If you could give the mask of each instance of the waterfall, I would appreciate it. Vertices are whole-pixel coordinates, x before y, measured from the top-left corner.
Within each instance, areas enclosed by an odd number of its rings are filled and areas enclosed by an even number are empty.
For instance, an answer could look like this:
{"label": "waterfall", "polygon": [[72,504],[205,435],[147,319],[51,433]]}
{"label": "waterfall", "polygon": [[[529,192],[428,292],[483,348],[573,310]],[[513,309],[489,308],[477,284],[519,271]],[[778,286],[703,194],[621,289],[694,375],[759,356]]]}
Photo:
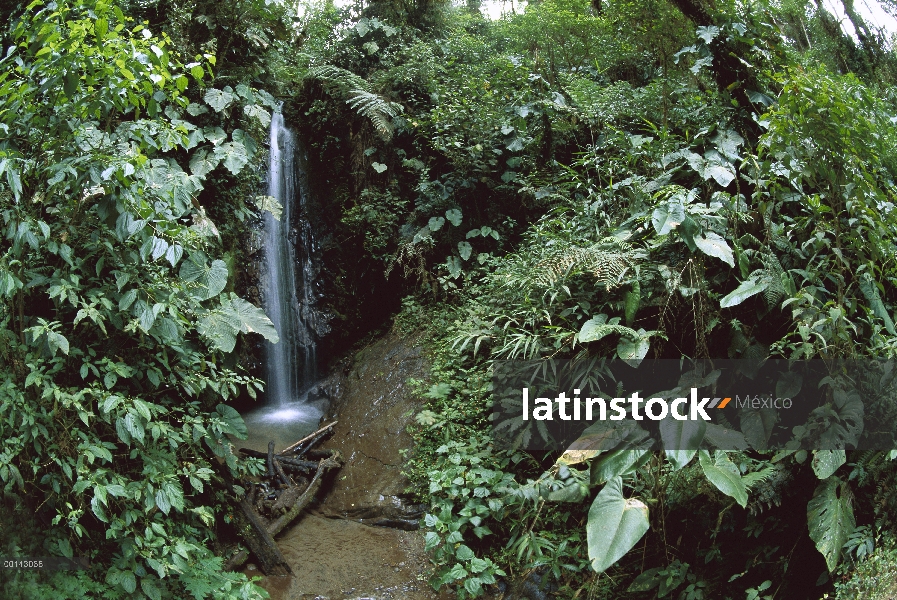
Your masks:
{"label": "waterfall", "polygon": [[318,322],[316,307],[314,259],[317,251],[311,226],[306,216],[309,199],[301,145],[284,123],[283,115],[278,111],[271,120],[268,195],[274,197],[283,207],[279,220],[268,212],[264,212],[261,235],[262,259],[260,263],[259,287],[262,306],[279,334],[280,340],[276,345],[265,341],[264,364],[266,404],[243,414],[249,433],[245,446],[265,452],[271,439],[281,448],[315,430],[323,413],[323,403],[319,400],[309,401],[308,390],[316,381],[316,332],[326,332],[326,322]]}
{"label": "waterfall", "polygon": [[269,405],[281,407],[298,401],[316,379],[314,270],[312,263],[314,240],[310,225],[303,216],[308,194],[297,157],[297,145],[294,135],[286,126],[282,114],[278,112],[272,116],[270,132],[270,151],[268,181],[268,195],[278,200],[283,207],[279,221],[269,212],[264,212],[263,239],[264,262],[262,266],[261,285],[263,307],[279,334],[280,340],[276,345],[266,341],[265,354],[266,395]]}

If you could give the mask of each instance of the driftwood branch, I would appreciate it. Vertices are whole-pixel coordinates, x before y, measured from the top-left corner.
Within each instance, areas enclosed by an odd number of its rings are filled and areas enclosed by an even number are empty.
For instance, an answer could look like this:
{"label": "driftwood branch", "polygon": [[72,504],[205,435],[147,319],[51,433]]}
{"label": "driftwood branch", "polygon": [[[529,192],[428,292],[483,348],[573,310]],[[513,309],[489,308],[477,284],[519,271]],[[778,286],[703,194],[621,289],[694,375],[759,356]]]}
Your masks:
{"label": "driftwood branch", "polygon": [[279,453],[281,455],[286,455],[286,454],[294,451],[308,441],[312,440],[312,443],[308,446],[314,445],[314,442],[335,425],[339,421],[334,421],[303,438],[286,448]]}

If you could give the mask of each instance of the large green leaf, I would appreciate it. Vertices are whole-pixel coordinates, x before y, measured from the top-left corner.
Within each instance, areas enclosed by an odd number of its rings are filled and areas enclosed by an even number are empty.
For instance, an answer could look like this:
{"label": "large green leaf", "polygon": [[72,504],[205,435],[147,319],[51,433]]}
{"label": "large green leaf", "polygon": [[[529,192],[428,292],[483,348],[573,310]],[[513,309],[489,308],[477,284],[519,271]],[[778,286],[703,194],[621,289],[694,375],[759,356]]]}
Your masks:
{"label": "large green leaf", "polygon": [[213,152],[213,156],[221,160],[223,165],[234,175],[237,175],[243,167],[248,163],[249,159],[245,146],[239,142],[232,141],[220,145],[215,148]]}
{"label": "large green leaf", "polygon": [[[602,453],[615,448],[628,439],[634,439],[638,441],[647,437],[647,433],[642,430],[635,421],[607,421],[597,420],[583,431],[579,438],[572,442],[556,462],[569,465],[573,465],[587,461]],[[642,431],[642,435],[638,435],[637,431]]]}
{"label": "large green leaf", "polygon": [[617,355],[622,359],[630,362],[633,366],[637,366],[646,356],[650,347],[650,343],[649,338],[657,332],[655,331],[646,331],[640,328],[636,333],[636,337],[626,336],[621,337],[617,346]]}
{"label": "large green leaf", "polygon": [[882,319],[886,330],[892,335],[897,335],[897,331],[895,331],[895,325],[882,300],[877,286],[867,272],[859,282],[859,286],[860,290],[866,298],[874,315]]}
{"label": "large green leaf", "polygon": [[745,507],[748,499],[747,491],[737,467],[731,462],[723,451],[716,451],[716,459],[712,460],[708,451],[703,449],[699,453],[699,461],[703,471],[708,480],[723,493],[735,499],[740,506]]}
{"label": "large green leaf", "polygon": [[652,215],[652,223],[658,235],[665,235],[682,223],[686,216],[684,208],[682,204],[677,202],[666,202],[655,209]]}
{"label": "large green leaf", "polygon": [[588,553],[592,568],[599,573],[603,572],[626,554],[649,529],[648,508],[643,502],[635,498],[625,499],[622,494],[622,478],[616,477],[607,483],[595,499],[590,508],[586,525]]}
{"label": "large green leaf", "polygon": [[211,154],[205,149],[199,149],[191,158],[189,165],[191,173],[198,177],[203,177],[213,170],[220,163],[220,157]]}
{"label": "large green leaf", "polygon": [[809,533],[817,548],[823,556],[830,571],[834,570],[840,560],[841,550],[855,527],[855,519],[851,506],[847,484],[836,478],[832,477],[825,480],[817,488],[808,505],[807,513]]}
{"label": "large green leaf", "polygon": [[227,426],[226,433],[230,433],[236,436],[240,439],[246,439],[248,435],[248,431],[244,421],[239,413],[232,407],[225,404],[218,404],[215,411],[220,415],[221,419]]}
{"label": "large green leaf", "polygon": [[[279,336],[272,322],[267,316],[262,309],[239,297],[231,293],[229,302],[234,314],[240,319],[240,331],[244,333],[258,333],[273,343],[279,342]],[[222,302],[222,308],[226,304]]]}
{"label": "large green leaf", "polygon": [[220,90],[212,88],[208,89],[203,99],[210,106],[217,112],[221,112],[239,98],[227,87],[225,90]]}
{"label": "large green leaf", "polygon": [[618,324],[620,318],[615,318],[608,320],[608,315],[601,314],[590,319],[584,323],[578,335],[579,342],[583,343],[597,341],[611,334],[617,334],[629,337],[633,339],[638,339],[638,333],[632,329]]}
{"label": "large green leaf", "polygon": [[283,209],[283,205],[274,197],[267,195],[260,195],[255,197],[255,202],[259,209],[264,211],[268,211],[276,221],[279,221],[282,215]]}
{"label": "large green leaf", "polygon": [[660,432],[664,450],[668,459],[672,463],[674,470],[679,470],[688,464],[696,453],[704,437],[707,427],[707,422],[703,420],[694,421],[690,420],[679,420],[669,416],[659,423]]}
{"label": "large green leaf", "polygon": [[778,419],[778,414],[775,409],[767,408],[756,409],[750,408],[742,410],[739,416],[740,426],[745,438],[752,447],[757,450],[765,450],[774,427]]}
{"label": "large green leaf", "polygon": [[740,304],[748,298],[764,291],[770,284],[770,280],[758,281],[751,278],[744,281],[733,291],[724,297],[721,301],[721,308],[727,308],[732,307]]}
{"label": "large green leaf", "polygon": [[652,440],[647,440],[643,443],[634,445],[628,444],[614,450],[592,463],[590,470],[590,481],[592,485],[597,485],[611,480],[616,477],[623,476],[636,470],[651,458],[649,451],[652,444]]}
{"label": "large green leaf", "polygon": [[209,340],[214,347],[225,352],[233,351],[238,333],[258,333],[273,343],[279,343],[279,336],[272,322],[262,310],[232,293],[226,298],[222,298],[220,306],[202,315],[197,326],[199,333]]}
{"label": "large green leaf", "polygon": [[212,346],[226,353],[233,351],[240,328],[240,320],[232,311],[217,309],[201,315],[197,323],[197,331],[210,342]]}
{"label": "large green leaf", "polygon": [[703,236],[695,236],[693,239],[697,248],[707,255],[718,258],[733,268],[735,267],[733,251],[724,238],[713,232],[708,232]]}
{"label": "large green leaf", "polygon": [[270,124],[271,116],[269,112],[259,105],[246,105],[244,108],[244,113],[249,118],[253,118],[257,119],[263,128],[267,128]]}
{"label": "large green leaf", "polygon": [[749,446],[743,434],[736,430],[728,429],[714,423],[706,422],[706,426],[705,439],[719,449],[728,450],[747,450]]}
{"label": "large green leaf", "polygon": [[206,257],[199,252],[190,256],[188,260],[184,261],[180,270],[180,277],[184,282],[195,284],[189,287],[191,294],[203,301],[214,297],[221,293],[227,284],[228,272],[226,264],[220,260],[215,260],[209,266],[206,262]]}
{"label": "large green leaf", "polygon": [[840,466],[846,463],[846,453],[844,449],[834,450],[823,449],[815,451],[812,463],[812,467],[818,478],[824,480],[831,476]]}

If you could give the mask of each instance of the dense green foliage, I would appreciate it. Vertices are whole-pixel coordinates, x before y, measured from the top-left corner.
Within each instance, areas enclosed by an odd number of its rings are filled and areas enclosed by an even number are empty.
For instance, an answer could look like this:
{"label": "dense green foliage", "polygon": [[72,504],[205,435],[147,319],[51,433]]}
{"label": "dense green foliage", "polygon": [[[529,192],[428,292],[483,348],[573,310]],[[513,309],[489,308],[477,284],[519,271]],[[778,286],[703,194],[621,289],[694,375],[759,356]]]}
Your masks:
{"label": "dense green foliage", "polygon": [[[262,593],[241,575],[221,572],[220,541],[241,480],[258,466],[235,458],[228,437],[246,429],[228,401],[262,387],[240,364],[249,353],[240,332],[278,336],[260,310],[241,297],[246,229],[257,212],[280,208],[257,193],[263,138],[279,96],[307,146],[319,210],[327,308],[334,317],[327,356],[376,326],[401,302],[401,326],[429,330],[432,381],[417,383],[427,406],[416,417],[416,448],[407,465],[416,492],[432,506],[423,523],[435,567],[431,582],[474,598],[505,583],[540,585],[564,597],[622,598],[853,598],[894,585],[896,452],[856,452],[848,424],[862,418],[848,398],[828,397],[794,439],[841,434],[841,450],[766,452],[772,415],[756,411],[742,415],[736,453],[715,449],[705,428],[665,430],[688,448],[663,454],[649,451],[638,427],[601,452],[533,455],[492,445],[490,415],[493,361],[522,358],[895,358],[897,114],[893,52],[886,38],[851,13],[858,37],[846,36],[826,11],[811,3],[543,0],[498,21],[485,20],[472,2],[460,9],[432,0],[375,2],[345,8],[272,2],[64,0],[0,5],[9,20],[0,67],[0,359],[0,479],[4,483],[2,554],[89,556],[96,566],[83,574],[18,575],[1,583],[16,597],[257,597]],[[872,405],[865,416],[893,433],[897,407]]]}
{"label": "dense green foliage", "polygon": [[[62,598],[143,594],[149,597],[258,597],[260,592],[241,575],[221,572],[221,558],[214,555],[216,522],[231,510],[231,483],[255,468],[237,460],[227,435],[246,435],[240,414],[224,403],[244,390],[254,396],[261,383],[227,360],[238,332],[256,331],[276,341],[277,335],[264,313],[233,293],[233,279],[217,228],[197,199],[214,177],[236,177],[259,153],[254,136],[265,133],[274,103],[271,96],[246,85],[211,87],[215,55],[198,55],[186,65],[169,37],[127,17],[114,2],[78,0],[69,2],[33,2],[9,31],[10,45],[0,64],[0,163],[3,234],[0,259],[0,419],[0,479],[4,483],[3,554],[86,556],[97,565],[86,574],[33,577],[21,572],[3,584],[5,597]],[[252,214],[242,201],[229,209]],[[22,531],[11,525],[20,518],[28,525]]]}
{"label": "dense green foliage", "polygon": [[[761,412],[741,415],[740,452],[713,451],[704,430],[667,432],[694,448],[658,456],[648,451],[638,430],[618,446],[582,457],[534,456],[493,447],[490,436],[491,364],[498,359],[588,357],[797,358],[894,357],[895,150],[891,55],[884,37],[867,37],[860,46],[829,23],[830,15],[807,4],[771,5],[631,2],[596,8],[584,2],[553,0],[534,3],[522,14],[491,23],[465,10],[451,15],[440,30],[424,32],[362,12],[309,60],[307,84],[297,97],[307,135],[333,185],[328,192],[343,219],[330,225],[368,260],[381,263],[391,281],[422,286],[401,312],[406,326],[424,326],[433,334],[433,381],[420,386],[428,407],[418,415],[418,450],[408,469],[432,504],[426,542],[434,553],[434,586],[456,585],[460,596],[477,596],[502,577],[536,572],[542,584],[565,595],[702,598],[821,597],[830,572],[846,574],[872,553],[877,537],[892,529],[879,495],[894,479],[894,454],[835,451],[769,453],[762,450],[775,422]],[[856,422],[856,407],[835,394],[795,436],[797,442],[840,431],[838,422]],[[894,406],[873,406],[866,416],[892,429]],[[340,183],[335,173],[348,170],[355,176]]]}

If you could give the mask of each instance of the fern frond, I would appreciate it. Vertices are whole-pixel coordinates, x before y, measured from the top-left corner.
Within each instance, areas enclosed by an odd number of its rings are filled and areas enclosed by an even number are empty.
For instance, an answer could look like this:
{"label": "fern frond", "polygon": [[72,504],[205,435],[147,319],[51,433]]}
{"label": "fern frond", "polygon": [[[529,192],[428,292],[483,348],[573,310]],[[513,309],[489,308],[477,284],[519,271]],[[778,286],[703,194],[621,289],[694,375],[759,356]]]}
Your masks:
{"label": "fern frond", "polygon": [[610,249],[607,243],[600,242],[587,248],[575,247],[563,249],[537,265],[535,281],[544,285],[551,286],[575,271],[583,271],[591,273],[598,283],[603,283],[607,289],[621,284],[626,274],[637,262],[638,255],[625,244],[617,242],[616,248]]}
{"label": "fern frond", "polygon": [[385,141],[391,139],[394,129],[391,119],[399,115],[404,109],[402,105],[392,101],[372,91],[369,82],[350,71],[331,65],[323,65],[309,70],[307,77],[319,80],[324,86],[336,91],[357,114],[370,120],[378,133]]}
{"label": "fern frond", "polygon": [[350,71],[331,65],[323,65],[310,69],[307,73],[306,78],[312,79],[316,79],[326,86],[340,88],[344,93],[351,89],[368,89],[368,82],[361,77]]}
{"label": "fern frond", "polygon": [[359,89],[354,89],[349,92],[351,96],[346,102],[359,114],[371,120],[375,128],[384,140],[389,140],[392,136],[394,129],[391,120],[402,112],[403,108],[400,104],[390,101],[379,95]]}
{"label": "fern frond", "polygon": [[763,293],[767,306],[771,308],[777,306],[784,298],[785,294],[785,290],[783,282],[784,269],[776,256],[771,253],[763,253],[760,257],[764,267],[761,279],[769,282],[769,284]]}
{"label": "fern frond", "polygon": [[748,473],[742,476],[742,480],[746,488],[749,490],[757,484],[769,479],[775,475],[777,471],[777,467],[770,465],[761,469],[761,470]]}

